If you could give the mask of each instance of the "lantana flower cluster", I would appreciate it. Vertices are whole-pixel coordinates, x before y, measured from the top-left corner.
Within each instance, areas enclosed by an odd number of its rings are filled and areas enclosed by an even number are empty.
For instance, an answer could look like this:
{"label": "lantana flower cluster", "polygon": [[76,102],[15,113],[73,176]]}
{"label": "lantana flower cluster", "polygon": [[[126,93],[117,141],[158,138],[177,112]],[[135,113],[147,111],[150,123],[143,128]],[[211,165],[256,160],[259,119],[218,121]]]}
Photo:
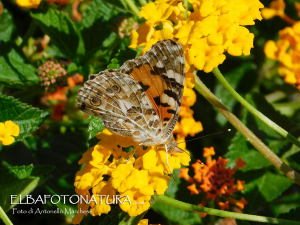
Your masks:
{"label": "lantana flower cluster", "polygon": [[[207,195],[205,197],[199,205],[200,206],[205,206],[208,200],[216,201],[219,206],[222,210],[229,209],[229,203],[233,204],[237,206],[242,210],[247,202],[243,197],[241,200],[237,200],[232,197],[233,193],[244,190],[244,181],[239,180],[235,180],[233,176],[239,168],[244,168],[246,163],[239,158],[237,159],[235,167],[231,169],[226,167],[228,160],[221,157],[218,158],[218,160],[212,159],[212,155],[216,155],[213,147],[209,148],[204,148],[204,152],[203,155],[206,159],[206,165],[202,165],[198,162],[192,165],[194,169],[194,175],[192,178],[188,173],[190,168],[182,168],[179,177],[183,178],[191,184],[187,187],[190,191],[191,195],[197,195],[201,193],[205,193]],[[201,217],[205,217],[207,215],[204,213],[200,213]]]}
{"label": "lantana flower cluster", "polygon": [[253,43],[254,35],[245,26],[254,24],[255,19],[262,19],[259,9],[264,7],[259,0],[188,0],[192,7],[192,11],[184,6],[182,0],[157,0],[148,4],[140,11],[140,16],[146,19],[146,22],[141,25],[137,31],[132,31],[132,39],[130,47],[135,48],[145,46],[142,53],[144,53],[156,42],[163,39],[176,39],[182,44],[185,54],[187,71],[190,67],[209,72],[222,63],[225,59],[225,52],[233,56],[250,55],[250,49],[253,48]]}
{"label": "lantana flower cluster", "polygon": [[0,121],[0,144],[7,145],[9,145],[13,143],[15,139],[19,134],[20,133],[20,129],[18,125],[14,123],[10,120],[9,120],[4,123],[1,123]]}
{"label": "lantana flower cluster", "polygon": [[[84,202],[78,204],[79,211],[72,222],[77,225],[82,219],[84,214],[79,212],[90,210],[91,216],[99,216],[104,213],[107,214],[111,209],[109,202],[113,202],[113,196],[118,195],[122,196],[119,204],[120,208],[131,216],[136,216],[146,211],[150,206],[149,202],[154,193],[161,196],[167,190],[170,179],[169,170],[166,161],[166,152],[164,148],[158,149],[154,146],[147,147],[146,150],[144,146],[140,146],[130,138],[124,137],[113,134],[106,129],[95,136],[100,140],[97,144],[84,153],[82,158],[78,164],[84,164],[82,171],[77,172],[74,185],[76,193],[93,200],[88,204]],[[171,171],[176,168],[180,168],[182,163],[184,166],[189,164],[190,158],[188,154],[180,153],[168,153],[168,160]],[[131,149],[129,152],[123,150],[130,146],[138,146],[135,155]],[[107,197],[107,202],[106,200],[101,201],[100,195]],[[130,198],[130,202],[126,201],[122,201]]]}
{"label": "lantana flower cluster", "polygon": [[52,61],[46,61],[43,65],[39,66],[39,70],[38,74],[40,78],[41,85],[44,86],[46,91],[50,91],[57,88],[57,87],[62,86],[65,84],[66,78],[66,74],[67,74],[66,70],[62,67],[60,63],[56,63]]}
{"label": "lantana flower cluster", "polygon": [[[295,21],[289,17],[284,13],[285,5],[284,1],[280,0],[280,1],[272,1],[270,8],[267,8],[262,11],[263,18],[269,19],[275,16],[279,16],[292,25],[291,27],[287,27],[279,31],[279,40],[277,41],[269,40],[265,45],[264,51],[267,57],[271,59],[279,61],[280,63],[278,70],[279,75],[283,77],[285,82],[296,86],[300,91],[300,21]],[[297,9],[300,17],[300,4],[295,2],[296,9]]]}
{"label": "lantana flower cluster", "polygon": [[131,17],[127,18],[123,16],[121,16],[116,20],[117,28],[114,28],[115,31],[116,29],[119,31],[117,31],[120,37],[122,38],[126,37],[130,37],[131,36],[131,32],[132,30],[136,30],[138,27],[138,23]]}

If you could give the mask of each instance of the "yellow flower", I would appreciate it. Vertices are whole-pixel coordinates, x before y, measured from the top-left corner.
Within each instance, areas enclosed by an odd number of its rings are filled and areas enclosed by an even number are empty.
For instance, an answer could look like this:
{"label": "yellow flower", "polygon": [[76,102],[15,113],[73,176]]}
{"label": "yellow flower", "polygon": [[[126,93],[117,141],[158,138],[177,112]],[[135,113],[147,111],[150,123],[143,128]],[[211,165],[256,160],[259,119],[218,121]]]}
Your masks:
{"label": "yellow flower", "polygon": [[191,44],[193,44],[198,39],[202,37],[202,32],[201,27],[202,29],[202,23],[199,21],[195,23],[194,21],[190,21],[190,22],[180,27],[177,34],[175,36],[182,45]]}
{"label": "yellow flower", "polygon": [[159,22],[162,22],[167,20],[167,19],[171,14],[173,10],[173,7],[168,4],[164,3],[157,5],[155,5],[152,1],[145,6],[141,8],[143,9],[140,12],[140,16],[143,17],[147,20],[147,24],[148,24],[155,27],[155,26],[159,25]]}
{"label": "yellow flower", "polygon": [[153,36],[151,38],[146,44],[142,51],[141,55],[145,54],[150,48],[153,44],[160,40],[167,39],[172,39],[173,37],[173,35],[171,31],[169,30],[171,29],[162,29],[164,30],[159,30],[154,32]]}
{"label": "yellow flower", "polygon": [[221,46],[212,46],[208,43],[207,38],[203,38],[198,41],[192,45],[192,46],[188,51],[186,57],[186,59],[189,64],[193,64],[196,68],[200,70],[205,70],[203,71],[208,72],[212,71],[212,69],[216,67],[224,61],[226,57],[223,53],[223,47]]}
{"label": "yellow flower", "polygon": [[22,7],[27,9],[34,8],[38,8],[38,7],[40,4],[41,0],[17,0],[16,2],[19,7]]}
{"label": "yellow flower", "polygon": [[135,189],[131,189],[133,190],[128,190],[121,195],[124,196],[128,196],[129,200],[130,198],[130,202],[128,201],[122,203],[124,204],[119,204],[119,205],[121,209],[129,214],[129,216],[135,216],[139,215],[149,209],[150,205],[149,200],[150,202],[151,196],[152,195],[146,195],[142,194],[139,190]]}
{"label": "yellow flower", "polygon": [[280,66],[278,68],[278,74],[283,77],[285,82],[296,86],[300,91],[300,49],[299,45],[300,37],[300,22],[295,22],[292,27],[287,27],[280,31],[279,32],[279,40],[276,42],[270,40],[265,44],[264,51],[267,57],[280,62]]}
{"label": "yellow flower", "polygon": [[270,8],[265,8],[261,10],[262,15],[264,19],[270,19],[276,16],[282,16],[284,15],[285,3],[283,0],[276,0],[272,2],[271,1]]}
{"label": "yellow flower", "polygon": [[227,48],[227,52],[231,55],[235,56],[239,56],[243,53],[245,56],[250,55],[250,49],[253,48],[253,44],[254,34],[250,33],[248,29],[244,27],[238,26],[232,26],[231,28],[226,35],[226,40],[227,38],[225,45]]}
{"label": "yellow flower", "polygon": [[112,187],[111,183],[109,182],[103,181],[93,187],[92,191],[96,201],[91,201],[91,215],[94,216],[98,215],[99,216],[104,213],[105,214],[107,214],[111,209],[111,207],[109,203],[111,203],[115,200],[113,199],[116,194],[116,192]]}
{"label": "yellow flower", "polygon": [[4,123],[1,123],[0,121],[0,145],[1,143],[4,145],[9,145],[13,143],[15,139],[14,137],[17,137],[19,134],[20,130],[19,126],[12,122],[12,121],[9,120]]}
{"label": "yellow flower", "polygon": [[148,225],[148,219],[143,219],[139,221],[138,225]]}
{"label": "yellow flower", "polygon": [[129,48],[137,48],[143,46],[149,41],[153,34],[155,30],[153,27],[148,24],[144,23],[144,24],[135,31],[136,30],[132,30],[132,35],[131,46],[130,44]]}

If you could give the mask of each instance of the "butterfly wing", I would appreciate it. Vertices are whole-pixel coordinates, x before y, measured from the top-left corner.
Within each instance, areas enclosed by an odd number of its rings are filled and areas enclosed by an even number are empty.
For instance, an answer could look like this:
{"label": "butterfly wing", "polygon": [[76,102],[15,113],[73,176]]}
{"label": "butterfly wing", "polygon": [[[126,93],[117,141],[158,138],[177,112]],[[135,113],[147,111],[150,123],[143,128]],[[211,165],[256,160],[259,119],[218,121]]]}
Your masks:
{"label": "butterfly wing", "polygon": [[91,115],[101,118],[105,127],[112,132],[124,136],[133,137],[136,142],[152,142],[151,137],[156,137],[160,135],[159,118],[151,103],[139,83],[133,79],[130,75],[121,73],[115,70],[107,70],[95,75],[91,75],[88,81],[85,82],[84,87],[80,89],[78,96],[78,105],[81,110]]}
{"label": "butterfly wing", "polygon": [[185,79],[184,75],[185,73],[185,59],[183,50],[181,45],[172,40],[161,40],[155,44],[146,52],[144,56],[131,60],[127,61],[120,67],[119,71],[123,73],[130,74],[141,86],[150,100],[151,103],[160,118],[160,124],[162,131],[162,143],[167,140],[172,133],[178,119],[179,110],[181,105]]}

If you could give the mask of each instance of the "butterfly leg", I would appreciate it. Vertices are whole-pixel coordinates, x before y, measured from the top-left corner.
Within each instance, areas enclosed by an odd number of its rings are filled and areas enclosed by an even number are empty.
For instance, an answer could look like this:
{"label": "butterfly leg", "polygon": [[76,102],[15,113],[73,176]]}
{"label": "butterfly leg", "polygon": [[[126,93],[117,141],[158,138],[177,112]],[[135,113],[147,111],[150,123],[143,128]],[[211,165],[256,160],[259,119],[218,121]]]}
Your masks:
{"label": "butterfly leg", "polygon": [[171,175],[173,178],[175,182],[175,179],[172,172],[168,162],[168,150],[166,145],[165,144],[166,154],[166,162]]}

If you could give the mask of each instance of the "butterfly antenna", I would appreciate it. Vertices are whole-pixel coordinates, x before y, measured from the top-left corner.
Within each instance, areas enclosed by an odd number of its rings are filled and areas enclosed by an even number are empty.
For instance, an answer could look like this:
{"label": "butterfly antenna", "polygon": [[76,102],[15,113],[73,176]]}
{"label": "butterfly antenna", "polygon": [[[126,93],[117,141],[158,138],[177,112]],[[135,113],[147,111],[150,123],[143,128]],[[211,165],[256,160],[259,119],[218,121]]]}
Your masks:
{"label": "butterfly antenna", "polygon": [[[212,136],[214,135],[223,133],[231,131],[231,129],[226,129],[228,130],[223,130],[223,131],[211,134],[205,135],[201,137],[195,138],[190,140],[177,143],[178,144],[191,141],[198,139],[204,138],[205,137]],[[204,165],[204,163],[198,159],[196,159],[190,155],[190,154],[183,150],[182,151],[191,157],[191,159],[201,164],[202,165]]]}
{"label": "butterfly antenna", "polygon": [[228,130],[223,130],[223,131],[211,134],[205,135],[200,137],[185,141],[177,143],[178,144],[191,141],[198,139],[201,139],[202,138],[211,136],[223,133],[231,131],[231,129],[226,129]]}

